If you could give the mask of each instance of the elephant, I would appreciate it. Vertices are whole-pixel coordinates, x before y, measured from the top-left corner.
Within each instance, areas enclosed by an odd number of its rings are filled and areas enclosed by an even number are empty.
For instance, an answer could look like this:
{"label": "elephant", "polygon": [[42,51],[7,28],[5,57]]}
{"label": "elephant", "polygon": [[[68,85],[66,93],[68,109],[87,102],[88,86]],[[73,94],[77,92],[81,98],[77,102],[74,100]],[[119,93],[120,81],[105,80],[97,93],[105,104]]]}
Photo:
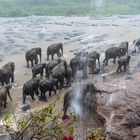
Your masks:
{"label": "elephant", "polygon": [[81,104],[85,106],[84,103],[86,97],[88,93],[91,95],[94,106],[95,111],[97,107],[97,102],[96,93],[102,93],[102,90],[97,89],[94,84],[95,83],[89,82],[85,82],[87,83],[80,83],[80,85],[75,85],[77,86],[72,87],[67,91],[66,92],[63,99],[63,111],[64,113],[63,118],[66,115],[68,107],[70,107],[72,105],[72,101],[76,98],[77,91],[78,91],[80,95],[78,101],[80,101]]}
{"label": "elephant", "polygon": [[73,78],[75,77],[78,70],[82,70],[83,72],[83,77],[84,79],[87,78],[87,57],[78,57],[80,56],[72,58],[70,62],[70,66],[72,70],[72,74]]}
{"label": "elephant", "polygon": [[45,94],[48,90],[49,92],[49,98],[51,95],[51,93],[53,90],[55,95],[57,91],[56,88],[58,88],[58,80],[54,78],[50,78],[52,79],[44,79],[40,81],[39,85],[39,89],[41,93],[41,99],[42,99],[46,101],[46,96]]}
{"label": "elephant", "polygon": [[136,39],[133,41],[134,48],[136,48],[137,46],[139,53],[140,51],[140,38]]}
{"label": "elephant", "polygon": [[14,81],[14,77],[15,63],[13,62],[9,62],[7,63],[3,66],[1,67],[0,72],[0,81],[2,85],[10,83],[10,79],[11,79],[11,83],[15,82]]}
{"label": "elephant", "polygon": [[123,49],[120,47],[112,47],[108,49],[105,51],[105,58],[103,62],[104,63],[107,65],[108,65],[108,60],[111,58],[115,59],[113,61],[114,64],[116,62],[116,58],[119,57],[123,56],[124,54]]}
{"label": "elephant", "polygon": [[[53,56],[52,57],[52,61],[54,57],[54,54],[57,54],[58,57],[63,56],[63,44],[61,43],[57,43],[55,44],[50,44],[52,45],[48,46],[47,51],[47,60],[49,60],[49,55]],[[61,51],[60,52],[60,50],[61,50]]]}
{"label": "elephant", "polygon": [[98,52],[94,51],[93,51],[89,53],[85,51],[86,52],[82,52],[74,53],[74,54],[77,58],[78,56],[81,57],[85,57],[92,58],[98,61],[99,68],[100,66],[100,54]]}
{"label": "elephant", "polygon": [[42,50],[39,46],[38,48],[33,48],[30,50],[36,50],[37,55],[39,55],[40,59],[40,64],[42,61]]}
{"label": "elephant", "polygon": [[44,69],[46,69],[46,63],[43,63],[35,65],[32,69],[32,78],[35,78],[36,76],[36,75],[40,74],[41,78],[43,75]]}
{"label": "elephant", "polygon": [[46,65],[45,71],[46,75],[46,78],[49,78],[49,76],[53,68],[59,64],[61,64],[59,63],[63,61],[59,58],[57,60],[53,60],[48,62]]}
{"label": "elephant", "polygon": [[94,69],[96,68],[96,59],[88,56],[83,56],[85,57],[81,56],[78,56],[74,57],[72,60],[71,58],[70,65],[70,66],[72,70],[72,74],[73,78],[75,77],[78,70],[82,70],[83,72],[83,77],[84,79],[87,78],[87,68],[89,68],[90,73],[94,74],[92,73],[94,73]]}
{"label": "elephant", "polygon": [[6,86],[0,87],[0,105],[1,109],[2,107],[6,108],[7,102],[7,94],[12,102],[12,97],[11,99],[9,88],[10,90],[11,86],[7,85]]}
{"label": "elephant", "polygon": [[121,69],[122,65],[124,67],[124,71],[126,71],[126,67],[129,66],[129,62],[131,58],[131,56],[130,55],[126,55],[121,57],[118,59],[118,67],[116,71],[117,74],[119,71],[122,72],[122,67]]}
{"label": "elephant", "polygon": [[71,80],[67,79],[69,78],[68,74],[69,76],[67,63],[68,62],[64,61],[59,64],[54,68],[53,69],[51,72],[50,77],[58,79],[58,81],[60,84],[60,88],[61,90],[64,86],[64,79],[68,80],[67,81],[67,83]]}
{"label": "elephant", "polygon": [[89,53],[88,56],[90,58],[92,58],[98,61],[99,68],[100,66],[100,53],[96,52],[97,51],[93,51]]}
{"label": "elephant", "polygon": [[127,54],[128,54],[128,50],[129,44],[128,42],[122,42],[119,46],[119,48],[123,49],[121,51],[121,56],[123,56]]}
{"label": "elephant", "polygon": [[25,56],[27,64],[27,68],[29,68],[29,61],[31,61],[31,65],[33,68],[34,64],[35,61],[35,64],[38,64],[38,54],[40,57],[40,63],[42,61],[41,58],[41,48],[33,48],[29,50],[25,53]]}
{"label": "elephant", "polygon": [[23,103],[25,103],[26,97],[27,96],[29,96],[30,95],[33,101],[34,99],[35,101],[34,95],[35,93],[38,97],[39,95],[39,89],[38,91],[40,79],[39,78],[35,78],[33,79],[32,79],[26,82],[23,86],[22,92],[23,96]]}

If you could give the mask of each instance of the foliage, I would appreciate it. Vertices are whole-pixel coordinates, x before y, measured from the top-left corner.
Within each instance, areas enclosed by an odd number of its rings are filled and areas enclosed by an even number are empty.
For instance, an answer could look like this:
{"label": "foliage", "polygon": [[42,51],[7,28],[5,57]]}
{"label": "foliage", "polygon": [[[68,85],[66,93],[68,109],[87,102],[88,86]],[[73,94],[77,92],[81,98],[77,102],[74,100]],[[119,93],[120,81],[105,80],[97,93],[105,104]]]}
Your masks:
{"label": "foliage", "polygon": [[104,140],[104,134],[101,128],[96,128],[98,129],[92,129],[89,133],[88,138],[87,136],[87,140]]}
{"label": "foliage", "polygon": [[42,139],[48,140],[52,139],[53,140],[59,140],[63,139],[64,136],[69,136],[72,138],[73,138],[72,134],[73,135],[75,128],[76,127],[72,124],[77,120],[75,120],[75,116],[72,114],[71,113],[69,119],[63,120],[62,121],[62,116],[59,114],[55,114],[53,111],[53,107],[54,106],[50,105],[49,106],[42,109],[38,111],[32,112],[27,116],[16,120],[17,130],[13,135],[12,130],[12,122],[10,119],[10,118],[12,114],[10,112],[10,114],[8,113],[3,119],[3,125],[0,127],[2,128],[7,132],[8,132],[13,140],[25,140],[23,139],[30,140],[36,140],[34,139],[44,140]]}
{"label": "foliage", "polygon": [[13,17],[22,16],[41,15],[59,16],[62,15],[62,16],[77,15],[97,14],[101,15],[116,14],[139,14],[140,12],[140,1],[138,0],[103,0],[103,3],[102,7],[96,7],[95,4],[97,0],[52,0],[0,0],[0,16],[9,16]]}

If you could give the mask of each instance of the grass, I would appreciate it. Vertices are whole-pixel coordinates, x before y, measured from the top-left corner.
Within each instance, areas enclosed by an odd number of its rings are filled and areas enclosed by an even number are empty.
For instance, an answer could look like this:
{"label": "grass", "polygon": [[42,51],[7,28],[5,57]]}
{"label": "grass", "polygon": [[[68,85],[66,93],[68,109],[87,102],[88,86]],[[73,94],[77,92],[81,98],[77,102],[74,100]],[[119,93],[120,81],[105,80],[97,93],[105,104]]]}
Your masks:
{"label": "grass", "polygon": [[[45,16],[43,15],[56,16],[60,16],[79,15],[103,15],[122,14],[140,14],[140,2],[138,2],[134,5],[135,4],[131,3],[118,4],[118,1],[116,0],[114,2],[113,2],[109,0],[105,0],[108,1],[102,8],[96,8],[95,5],[91,6],[91,1],[89,0],[45,0],[0,0],[0,16],[3,17],[14,17],[25,16],[36,15],[40,15]],[[123,1],[127,1],[129,0],[125,0]]]}

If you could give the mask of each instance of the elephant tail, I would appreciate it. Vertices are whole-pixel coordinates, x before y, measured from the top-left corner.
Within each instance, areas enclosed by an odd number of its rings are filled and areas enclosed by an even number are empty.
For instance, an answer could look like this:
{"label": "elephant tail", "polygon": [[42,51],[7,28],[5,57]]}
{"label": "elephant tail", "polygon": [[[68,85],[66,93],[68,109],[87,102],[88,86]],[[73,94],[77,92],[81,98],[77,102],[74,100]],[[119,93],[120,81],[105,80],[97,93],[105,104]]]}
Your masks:
{"label": "elephant tail", "polygon": [[42,51],[40,47],[39,50],[40,62],[42,62]]}

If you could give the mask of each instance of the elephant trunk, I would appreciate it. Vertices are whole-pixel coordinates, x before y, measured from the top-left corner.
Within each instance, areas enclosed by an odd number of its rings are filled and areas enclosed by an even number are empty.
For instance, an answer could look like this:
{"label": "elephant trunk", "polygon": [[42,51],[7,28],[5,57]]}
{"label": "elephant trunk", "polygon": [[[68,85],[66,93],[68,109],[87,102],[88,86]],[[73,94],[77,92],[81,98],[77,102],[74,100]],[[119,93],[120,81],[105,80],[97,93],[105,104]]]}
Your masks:
{"label": "elephant trunk", "polygon": [[63,44],[61,42],[61,47],[62,57],[63,55]]}
{"label": "elephant trunk", "polygon": [[10,91],[9,90],[10,86],[6,86],[7,93],[9,97],[11,100],[12,102],[12,99],[10,95]]}

